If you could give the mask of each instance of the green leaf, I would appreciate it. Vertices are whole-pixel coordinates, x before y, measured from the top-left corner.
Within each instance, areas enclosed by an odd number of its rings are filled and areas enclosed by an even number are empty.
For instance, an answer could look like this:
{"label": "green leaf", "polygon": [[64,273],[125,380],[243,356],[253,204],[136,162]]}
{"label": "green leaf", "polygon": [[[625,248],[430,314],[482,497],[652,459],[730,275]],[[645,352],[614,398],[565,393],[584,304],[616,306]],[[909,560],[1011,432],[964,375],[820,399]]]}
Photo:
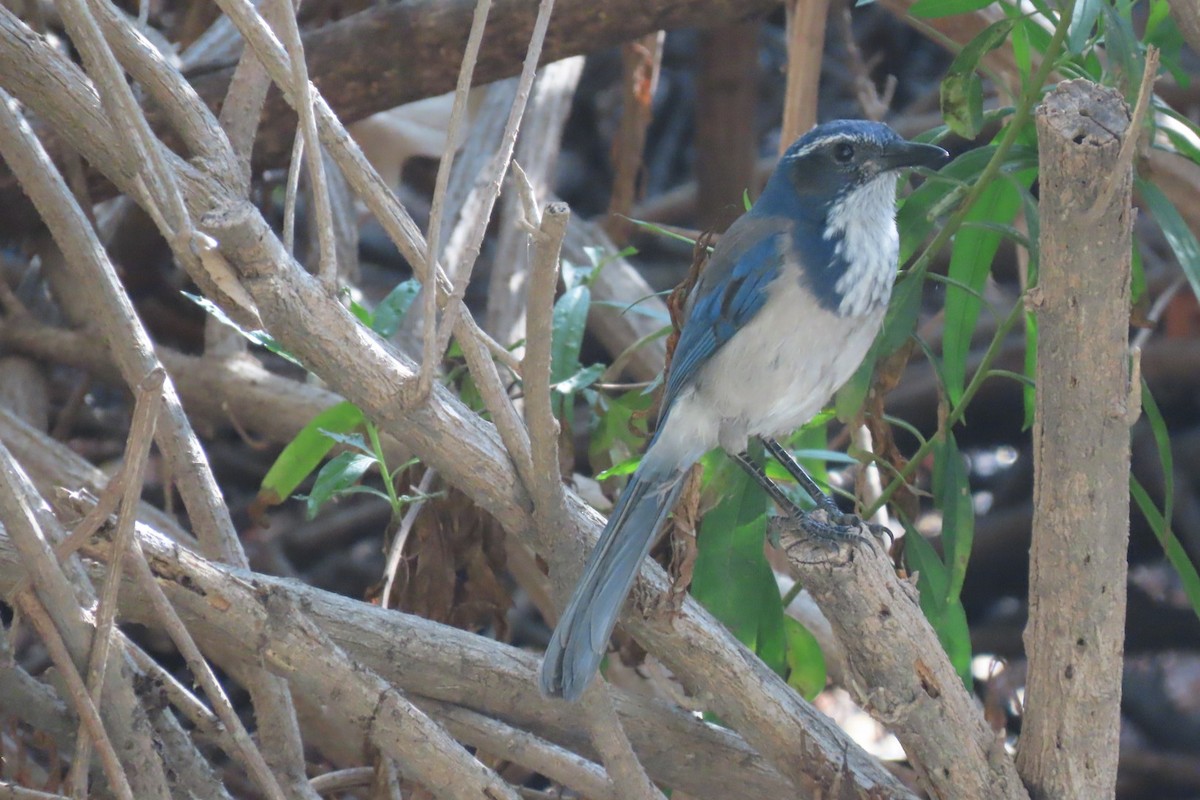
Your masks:
{"label": "green leaf", "polygon": [[[631,473],[640,459],[640,454],[646,435],[647,421],[645,411],[650,407],[654,398],[635,389],[616,397],[610,398],[598,393],[592,408],[588,454],[593,470],[615,464],[611,469],[597,475],[595,479],[600,480]],[[632,462],[633,467],[623,471]]]}
{"label": "green leaf", "polygon": [[1200,243],[1184,221],[1171,201],[1152,183],[1137,178],[1135,185],[1143,201],[1157,222],[1189,282],[1194,294],[1200,298]]}
{"label": "green leaf", "polygon": [[603,481],[615,477],[633,474],[636,470],[641,461],[642,456],[639,454],[628,458],[608,469],[602,471],[594,476],[596,481]]}
{"label": "green leaf", "polygon": [[306,515],[309,520],[313,519],[323,505],[355,484],[377,461],[374,456],[346,451],[332,458],[319,472],[311,492],[306,498]]}
{"label": "green leaf", "polygon": [[1143,69],[1142,47],[1133,29],[1127,4],[1123,9],[1117,9],[1116,4],[1105,3],[1101,4],[1105,22],[1104,43],[1104,50],[1110,74],[1116,73],[1127,100],[1132,103],[1136,98]]}
{"label": "green leaf", "polygon": [[329,432],[346,433],[354,430],[364,423],[364,415],[358,407],[346,400],[319,413],[306,425],[302,428],[280,454],[263,479],[255,502],[262,506],[277,505],[294,493],[297,488],[317,467],[336,443],[329,437]]}
{"label": "green leaf", "polygon": [[967,152],[956,158],[939,172],[937,177],[927,180],[901,202],[897,215],[897,225],[900,235],[900,265],[908,262],[928,237],[946,200],[956,195],[960,189],[980,174],[990,160],[996,149],[995,145],[988,145]]}
{"label": "green leaf", "polygon": [[1066,42],[1068,51],[1075,56],[1081,55],[1092,37],[1097,18],[1103,9],[1104,4],[1103,0],[1076,0],[1073,8],[1072,19],[1070,23]]}
{"label": "green leaf", "polygon": [[936,506],[942,513],[942,540],[948,568],[945,602],[950,604],[958,600],[964,582],[973,541],[974,527],[974,509],[965,462],[959,451],[953,434],[949,431],[935,443],[934,456],[933,492]]}
{"label": "green leaf", "polygon": [[350,300],[349,309],[354,317],[360,322],[365,325],[370,326],[373,318],[371,311],[356,301]]}
{"label": "green leaf", "polygon": [[[947,276],[972,290],[962,291],[952,286],[947,288],[945,304],[945,331],[943,339],[943,368],[947,391],[951,404],[956,407],[961,400],[966,380],[966,368],[971,346],[971,341],[982,304],[981,296],[996,252],[1002,237],[997,231],[981,227],[972,227],[959,230],[955,237]],[[1010,222],[1020,205],[1019,195],[1009,181],[995,181],[983,191],[966,216],[965,221]]]}
{"label": "green leaf", "polygon": [[909,13],[915,17],[928,19],[969,13],[983,9],[992,4],[995,0],[918,0],[909,9]]}
{"label": "green leaf", "polygon": [[1174,503],[1174,477],[1173,458],[1167,426],[1147,381],[1143,378],[1141,384],[1141,393],[1142,409],[1150,425],[1158,453],[1164,481],[1163,517],[1167,520],[1173,519]]}
{"label": "green leaf", "polygon": [[374,455],[372,448],[367,442],[363,435],[359,433],[344,433],[334,430],[321,429],[321,433],[336,443],[358,450],[369,455]]}
{"label": "green leaf", "polygon": [[562,294],[555,304],[552,319],[552,341],[551,384],[560,383],[578,372],[581,367],[579,359],[590,301],[590,291],[585,285],[577,285]]}
{"label": "green leaf", "polygon": [[573,375],[552,386],[553,390],[565,395],[571,395],[593,384],[603,375],[606,367],[602,364],[596,364],[581,369]]}
{"label": "green leaf", "polygon": [[[982,97],[982,83],[976,72],[980,59],[1005,41],[1016,23],[1015,19],[1005,18],[989,25],[960,51],[950,66],[940,86],[941,110],[945,121],[951,130],[967,139],[975,139],[983,125]],[[940,0],[919,0],[909,11],[913,11],[924,2],[940,2]]]}
{"label": "green leaf", "polygon": [[691,593],[745,645],[755,651],[766,664],[782,676],[786,670],[782,602],[773,573],[764,555],[767,501],[762,489],[742,471],[718,455],[706,459],[707,463],[722,462],[718,467],[706,471],[709,489],[722,491],[723,497],[702,519],[698,539],[698,553],[693,572]]}
{"label": "green leaf", "polygon": [[1134,231],[1131,236],[1131,302],[1135,304],[1142,300],[1145,295],[1147,287],[1139,237]]}
{"label": "green leaf", "polygon": [[905,545],[905,558],[909,571],[918,573],[918,586],[921,608],[937,635],[952,664],[966,686],[970,686],[971,677],[970,672],[971,653],[970,634],[961,600],[957,599],[951,603],[945,602],[950,579],[946,568],[930,544],[911,527],[906,526]]}
{"label": "green leaf", "polygon": [[187,292],[180,292],[186,297],[198,305],[216,319],[232,328],[245,338],[292,363],[303,368],[302,364],[270,335],[262,330],[246,330],[233,321],[220,307],[205,297]]}
{"label": "green leaf", "polygon": [[383,338],[388,338],[395,334],[412,304],[420,292],[420,283],[414,279],[409,279],[396,285],[376,308],[370,325],[373,330]]}
{"label": "green leaf", "polygon": [[1131,473],[1130,478],[1130,491],[1134,500],[1150,525],[1167,558],[1179,575],[1186,595],[1195,613],[1200,617],[1200,576],[1177,538],[1172,531],[1169,520],[1157,509],[1149,495],[1137,479]]}
{"label": "green leaf", "polygon": [[811,701],[825,688],[827,677],[826,663],[820,646],[814,635],[797,620],[785,614],[783,621],[783,628],[787,648],[788,684],[806,699]]}

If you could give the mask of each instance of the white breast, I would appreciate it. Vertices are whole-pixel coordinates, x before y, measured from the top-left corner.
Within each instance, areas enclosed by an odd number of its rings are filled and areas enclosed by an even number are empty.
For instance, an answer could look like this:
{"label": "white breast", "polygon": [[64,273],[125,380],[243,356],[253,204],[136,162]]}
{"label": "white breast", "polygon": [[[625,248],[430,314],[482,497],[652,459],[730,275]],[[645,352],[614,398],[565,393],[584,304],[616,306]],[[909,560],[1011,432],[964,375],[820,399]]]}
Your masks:
{"label": "white breast", "polygon": [[855,372],[880,329],[891,284],[863,313],[845,315],[824,310],[802,286],[799,270],[790,266],[774,283],[768,300],[748,325],[726,344],[697,374],[693,384],[678,395],[654,449],[665,457],[693,460],[718,444],[731,453],[744,451],[749,436],[785,436],[807,422],[828,403],[832,396]]}

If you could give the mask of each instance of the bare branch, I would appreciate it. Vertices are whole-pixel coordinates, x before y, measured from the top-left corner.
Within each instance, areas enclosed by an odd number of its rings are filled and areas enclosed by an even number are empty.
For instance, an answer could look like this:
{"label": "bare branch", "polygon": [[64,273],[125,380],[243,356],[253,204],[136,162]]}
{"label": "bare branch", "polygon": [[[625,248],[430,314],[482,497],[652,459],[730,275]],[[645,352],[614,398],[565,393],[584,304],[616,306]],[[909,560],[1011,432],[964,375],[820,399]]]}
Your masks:
{"label": "bare branch", "polygon": [[989,800],[996,798],[1027,800],[1028,796],[1005,749],[1002,735],[987,726],[921,610],[914,585],[900,580],[885,552],[872,541],[831,550],[825,542],[811,538],[792,517],[779,516],[772,519],[792,567],[825,614],[846,652],[851,673],[849,687],[858,701],[896,735],[932,797],[942,800]]}

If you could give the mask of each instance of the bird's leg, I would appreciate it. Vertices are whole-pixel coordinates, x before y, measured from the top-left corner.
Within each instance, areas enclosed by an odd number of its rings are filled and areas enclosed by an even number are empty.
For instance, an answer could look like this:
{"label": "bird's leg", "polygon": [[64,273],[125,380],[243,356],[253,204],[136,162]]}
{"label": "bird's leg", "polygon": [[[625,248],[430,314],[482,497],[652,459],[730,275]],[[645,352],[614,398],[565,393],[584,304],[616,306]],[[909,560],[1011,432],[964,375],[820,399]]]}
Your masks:
{"label": "bird's leg", "polygon": [[831,519],[841,517],[842,513],[833,499],[822,490],[787,449],[782,446],[775,438],[761,436],[761,440],[766,448],[796,481],[817,506],[825,510]]}
{"label": "bird's leg", "polygon": [[[810,515],[804,514],[804,525],[806,530],[819,538],[834,540],[858,538],[858,527],[865,522],[855,515],[841,512],[834,500],[821,489],[786,448],[775,439],[770,437],[760,437],[767,449],[799,484],[819,508],[825,511],[828,521],[813,519]],[[892,538],[891,532],[884,526],[872,523],[865,523],[868,530],[878,538]]]}
{"label": "bird's leg", "polygon": [[793,516],[802,515],[803,511],[787,496],[779,486],[766,475],[765,470],[746,453],[746,451],[733,456],[734,460],[738,463],[783,510]]}
{"label": "bird's leg", "polygon": [[[746,453],[742,452],[732,457],[788,515],[799,521],[805,531],[816,538],[831,542],[861,539],[858,532],[859,520],[855,517],[843,514],[834,507],[832,511],[825,507],[827,519],[819,519],[799,508],[783,491],[779,486],[766,475],[765,470]],[[779,542],[773,540],[773,544],[778,546]]]}

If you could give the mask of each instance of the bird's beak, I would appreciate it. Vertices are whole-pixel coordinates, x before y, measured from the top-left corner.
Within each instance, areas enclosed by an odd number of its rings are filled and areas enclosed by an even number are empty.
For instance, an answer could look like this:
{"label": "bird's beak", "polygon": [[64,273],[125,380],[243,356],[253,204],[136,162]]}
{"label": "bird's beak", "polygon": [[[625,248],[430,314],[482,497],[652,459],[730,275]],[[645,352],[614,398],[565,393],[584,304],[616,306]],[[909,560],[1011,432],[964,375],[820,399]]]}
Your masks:
{"label": "bird's beak", "polygon": [[949,158],[948,152],[939,146],[915,142],[903,141],[888,146],[879,160],[883,170],[887,171],[910,167],[916,167],[920,166],[935,169],[946,163]]}

